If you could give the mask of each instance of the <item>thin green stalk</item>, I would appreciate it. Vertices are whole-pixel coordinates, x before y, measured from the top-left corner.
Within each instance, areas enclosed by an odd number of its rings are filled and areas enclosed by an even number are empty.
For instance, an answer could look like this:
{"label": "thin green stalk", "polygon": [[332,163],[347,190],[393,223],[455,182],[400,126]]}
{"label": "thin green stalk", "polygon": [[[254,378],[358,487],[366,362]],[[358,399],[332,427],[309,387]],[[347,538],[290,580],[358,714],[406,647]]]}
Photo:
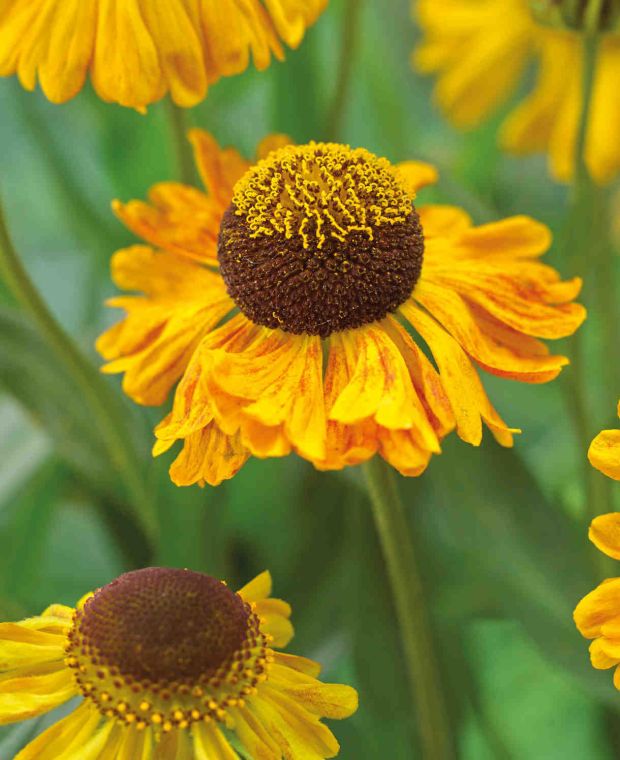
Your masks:
{"label": "thin green stalk", "polygon": [[387,568],[396,609],[405,660],[405,667],[410,683],[422,748],[422,757],[428,760],[447,760],[455,757],[454,741],[435,650],[435,644],[414,547],[404,509],[393,473],[382,459],[376,457],[363,465],[375,521]]}
{"label": "thin green stalk", "polygon": [[[569,213],[569,220],[566,245],[573,251],[572,268],[574,273],[593,280],[598,280],[592,255],[599,237],[600,195],[596,190],[587,163],[586,153],[600,42],[599,25],[602,8],[602,0],[593,0],[586,9],[583,42],[582,85],[582,106],[575,151],[575,177]],[[587,463],[585,452],[596,431],[596,418],[591,407],[588,391],[591,371],[585,352],[585,333],[582,329],[572,340],[572,396],[570,404],[577,435],[578,455],[585,468],[588,514],[592,517],[612,510],[612,493],[608,483]],[[607,348],[606,363],[615,360],[615,339],[609,330],[616,320],[609,314],[603,314],[603,320],[611,323],[604,327],[611,345]],[[598,308],[615,308],[606,296],[596,304]],[[612,276],[604,287],[613,287]]]}
{"label": "thin green stalk", "polygon": [[124,422],[115,411],[116,403],[102,377],[81,353],[47,307],[22,264],[8,231],[3,211],[0,204],[0,274],[15,297],[21,304],[55,352],[81,391],[84,400],[90,409],[93,422],[100,434],[111,463],[124,485],[143,532],[143,540],[149,544],[154,538],[156,533],[156,522],[152,505],[140,472],[140,466],[128,441]]}
{"label": "thin green stalk", "polygon": [[180,108],[169,98],[165,101],[170,135],[174,150],[177,177],[179,181],[189,185],[195,185],[197,181],[196,169],[192,151],[188,138],[188,132],[190,127],[187,110]]}
{"label": "thin green stalk", "polygon": [[342,23],[342,34],[339,53],[340,57],[336,85],[332,103],[326,121],[326,140],[339,141],[346,110],[357,48],[362,17],[363,4],[362,0],[347,0],[344,10],[344,17]]}

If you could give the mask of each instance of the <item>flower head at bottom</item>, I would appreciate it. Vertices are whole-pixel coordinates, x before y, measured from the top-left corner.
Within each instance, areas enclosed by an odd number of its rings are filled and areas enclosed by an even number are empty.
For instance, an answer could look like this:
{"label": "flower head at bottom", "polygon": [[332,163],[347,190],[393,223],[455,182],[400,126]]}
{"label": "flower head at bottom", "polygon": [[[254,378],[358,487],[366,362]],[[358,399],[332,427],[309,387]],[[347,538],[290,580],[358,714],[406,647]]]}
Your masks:
{"label": "flower head at bottom", "polygon": [[201,573],[165,568],[149,568],[125,574],[81,601],[75,609],[53,604],[41,616],[14,623],[0,624],[0,655],[3,671],[0,684],[0,723],[11,723],[42,714],[78,695],[83,699],[73,712],[35,739],[17,755],[16,760],[128,760],[184,760],[231,760],[238,757],[235,744],[250,758],[269,760],[335,757],[340,745],[320,718],[346,718],[357,709],[357,693],[346,685],[324,684],[317,680],[320,667],[310,660],[276,651],[292,638],[289,604],[270,597],[271,577],[265,572],[235,594],[221,581]]}

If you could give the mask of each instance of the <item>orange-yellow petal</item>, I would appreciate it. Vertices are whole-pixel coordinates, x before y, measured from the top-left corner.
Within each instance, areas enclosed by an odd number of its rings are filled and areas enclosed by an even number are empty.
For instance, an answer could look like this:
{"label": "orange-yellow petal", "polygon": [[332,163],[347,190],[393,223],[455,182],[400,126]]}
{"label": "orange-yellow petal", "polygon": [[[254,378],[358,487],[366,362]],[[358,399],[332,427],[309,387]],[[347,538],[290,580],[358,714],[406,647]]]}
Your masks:
{"label": "orange-yellow petal", "polygon": [[615,512],[597,516],[591,523],[589,530],[589,538],[597,548],[612,558],[620,560],[620,513]]}
{"label": "orange-yellow petal", "polygon": [[604,634],[603,626],[610,623],[620,624],[620,578],[612,578],[606,580],[582,599],[577,606],[574,612],[574,620],[579,630],[584,637],[592,639]]}
{"label": "orange-yellow petal", "polygon": [[456,341],[438,324],[410,300],[401,307],[402,313],[429,346],[439,368],[445,391],[450,400],[456,420],[458,434],[465,441],[478,446],[482,438],[482,420],[486,423],[499,443],[506,446],[512,446],[514,429],[508,428],[491,404],[477,374],[466,354]]}
{"label": "orange-yellow petal", "polygon": [[[588,457],[591,464],[606,475],[616,480],[620,480],[620,430],[605,430],[598,434],[591,444],[588,453]],[[617,410],[620,416],[620,403]]]}
{"label": "orange-yellow petal", "polygon": [[112,264],[113,276],[119,287],[130,290],[140,290],[146,295],[119,297],[111,300],[109,304],[126,310],[127,317],[98,338],[96,348],[110,362],[103,368],[106,373],[124,373],[123,386],[126,393],[139,403],[156,405],[163,403],[172,386],[184,372],[198,343],[233,307],[220,277],[206,269],[174,255],[155,251],[145,246],[136,246],[116,252]]}

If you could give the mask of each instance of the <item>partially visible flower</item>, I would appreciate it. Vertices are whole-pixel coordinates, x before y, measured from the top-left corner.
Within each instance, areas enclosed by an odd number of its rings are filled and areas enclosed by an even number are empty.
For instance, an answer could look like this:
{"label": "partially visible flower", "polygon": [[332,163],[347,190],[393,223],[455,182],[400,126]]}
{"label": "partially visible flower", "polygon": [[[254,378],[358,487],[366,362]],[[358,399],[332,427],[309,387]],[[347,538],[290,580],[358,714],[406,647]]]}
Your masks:
{"label": "partially visible flower", "polygon": [[[620,480],[620,430],[604,430],[593,440],[588,453],[588,458],[593,466],[608,476],[616,480]],[[620,401],[618,407],[618,415],[620,418]]]}
{"label": "partially visible flower", "polygon": [[[620,690],[620,578],[611,578],[604,581],[581,600],[574,611],[574,620],[582,636],[593,640],[590,646],[590,654],[593,667],[600,669],[615,668],[614,677],[614,685]],[[620,560],[620,513],[616,512],[597,516],[591,523],[589,537],[598,549],[614,559]]]}
{"label": "partially visible flower", "polygon": [[15,760],[182,760],[233,760],[238,757],[230,741],[233,736],[251,760],[297,760],[331,758],[338,754],[339,746],[331,731],[320,721],[322,717],[341,719],[350,716],[357,709],[357,694],[350,686],[318,682],[320,667],[312,660],[274,651],[287,645],[293,634],[288,603],[271,598],[271,577],[265,572],[235,594],[222,582],[201,573],[163,568],[150,568],[128,573],[83,599],[75,609],[53,604],[42,615],[15,623],[0,623],[0,724],[25,720],[51,710],[76,696],[83,698],[73,712],[37,737],[16,756]]}
{"label": "partially visible flower", "polygon": [[[287,145],[286,138],[275,136],[262,143],[254,166],[230,149],[222,151],[207,133],[192,133],[200,171],[209,194],[171,182],[154,187],[148,204],[138,201],[114,205],[123,222],[149,243],[116,252],[111,269],[118,287],[143,294],[114,297],[109,304],[126,309],[127,317],[98,339],[98,349],[108,362],[105,372],[124,372],[124,391],[141,404],[161,404],[179,379],[171,412],[156,429],[155,455],[182,441],[184,447],[170,469],[176,484],[217,483],[234,475],[250,455],[265,457],[284,456],[294,451],[321,469],[339,469],[380,455],[405,476],[420,475],[444,438],[455,426],[462,440],[479,445],[484,422],[501,444],[511,446],[513,433],[490,403],[473,363],[495,375],[532,384],[553,380],[569,360],[551,354],[539,338],[559,338],[571,334],[585,318],[584,308],[572,302],[580,290],[580,279],[563,282],[555,270],[537,261],[551,243],[547,227],[523,216],[475,227],[465,211],[449,206],[411,206],[417,190],[437,179],[434,168],[415,161],[394,166],[362,149],[333,144]],[[436,364],[428,359],[423,346],[428,346]]]}
{"label": "partially visible flower", "polygon": [[[572,177],[582,95],[581,69],[582,41],[579,32],[549,27],[535,22],[528,0],[446,0],[440,4],[432,0],[417,0],[413,7],[425,37],[413,57],[414,64],[421,72],[437,74],[435,94],[438,105],[458,127],[465,128],[476,126],[515,91],[527,65],[534,61],[537,66],[537,78],[532,92],[509,116],[502,127],[501,143],[507,150],[520,154],[548,152],[551,172],[558,179],[566,181]],[[605,35],[601,43],[586,150],[586,161],[593,178],[602,183],[612,180],[620,170],[620,142],[613,136],[620,133],[620,34],[611,32]]]}
{"label": "partially visible flower", "polygon": [[284,59],[281,41],[294,48],[300,45],[307,27],[313,24],[327,5],[327,0],[149,0],[0,0],[0,76],[17,75],[23,87],[33,91],[38,80],[46,96],[55,103],[66,102],[81,90],[89,72],[95,92],[104,100],[141,110],[168,93],[178,106],[191,107],[205,98],[208,85],[222,77],[241,73],[248,67],[251,55],[258,70],[266,69],[272,56]]}

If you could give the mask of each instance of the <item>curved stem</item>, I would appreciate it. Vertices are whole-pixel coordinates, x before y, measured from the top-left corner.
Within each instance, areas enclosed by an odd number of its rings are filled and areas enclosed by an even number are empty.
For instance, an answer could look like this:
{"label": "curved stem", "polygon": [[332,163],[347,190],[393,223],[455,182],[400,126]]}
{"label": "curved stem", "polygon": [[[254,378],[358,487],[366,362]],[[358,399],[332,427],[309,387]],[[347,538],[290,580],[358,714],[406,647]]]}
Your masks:
{"label": "curved stem", "polygon": [[340,57],[336,85],[332,103],[326,121],[326,139],[335,141],[339,140],[347,104],[359,34],[363,5],[362,0],[347,0],[344,10],[344,14],[342,22],[342,33],[340,49]]}
{"label": "curved stem", "polygon": [[121,416],[116,411],[116,401],[101,376],[82,354],[49,310],[23,266],[9,234],[0,204],[0,273],[13,294],[33,320],[80,389],[85,402],[89,407],[110,461],[126,488],[129,499],[134,507],[143,532],[143,540],[148,544],[156,535],[156,522],[152,505],[141,476],[139,463],[127,439],[126,427]]}
{"label": "curved stem", "polygon": [[416,709],[417,722],[422,744],[422,756],[428,760],[445,760],[455,757],[454,744],[435,649],[435,644],[425,599],[422,582],[404,508],[399,495],[394,475],[389,466],[378,456],[363,465],[375,521],[387,567],[397,614],[408,676]]}
{"label": "curved stem", "polygon": [[165,102],[170,134],[174,149],[176,165],[177,179],[184,184],[195,185],[197,180],[194,158],[188,138],[189,123],[187,110],[180,108],[169,97]]}

